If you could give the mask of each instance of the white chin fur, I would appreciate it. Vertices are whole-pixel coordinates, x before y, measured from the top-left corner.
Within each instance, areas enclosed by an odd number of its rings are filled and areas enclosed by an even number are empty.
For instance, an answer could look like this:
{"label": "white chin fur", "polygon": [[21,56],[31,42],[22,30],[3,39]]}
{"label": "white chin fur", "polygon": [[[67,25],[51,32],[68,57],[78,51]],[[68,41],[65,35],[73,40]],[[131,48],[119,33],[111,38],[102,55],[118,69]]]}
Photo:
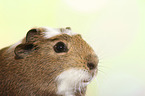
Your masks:
{"label": "white chin fur", "polygon": [[44,36],[44,38],[48,39],[49,38],[53,37],[57,35],[66,34],[71,36],[76,34],[77,33],[73,33],[70,29],[63,29],[61,32],[61,28],[59,29],[58,27],[58,29],[46,27],[41,27],[45,29]]}
{"label": "white chin fur", "polygon": [[83,81],[91,81],[92,77],[92,75],[86,70],[80,69],[76,69],[72,68],[74,69],[70,69],[63,72],[59,75],[58,75],[56,79],[57,85],[57,93],[58,95],[67,96],[74,96],[76,91],[80,91],[82,87],[83,88],[86,87],[89,83],[90,82],[86,83]]}

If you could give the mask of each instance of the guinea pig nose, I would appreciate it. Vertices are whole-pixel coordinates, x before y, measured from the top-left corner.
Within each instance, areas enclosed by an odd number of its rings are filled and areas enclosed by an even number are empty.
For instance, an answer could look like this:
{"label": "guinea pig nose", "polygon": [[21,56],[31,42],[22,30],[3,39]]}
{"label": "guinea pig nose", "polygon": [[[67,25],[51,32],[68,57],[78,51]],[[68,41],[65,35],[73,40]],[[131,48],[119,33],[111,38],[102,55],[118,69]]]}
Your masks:
{"label": "guinea pig nose", "polygon": [[87,63],[87,67],[91,70],[95,69],[96,67],[94,63]]}

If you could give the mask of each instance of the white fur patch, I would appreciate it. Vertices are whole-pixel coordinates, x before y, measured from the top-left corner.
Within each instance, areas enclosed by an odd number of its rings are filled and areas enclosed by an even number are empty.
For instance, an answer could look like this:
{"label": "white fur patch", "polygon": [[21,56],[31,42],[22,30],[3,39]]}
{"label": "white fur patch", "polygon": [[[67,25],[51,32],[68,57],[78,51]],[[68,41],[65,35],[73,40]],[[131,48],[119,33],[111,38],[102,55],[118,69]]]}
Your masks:
{"label": "white fur patch", "polygon": [[63,29],[63,30],[62,32],[60,27],[60,29],[51,28],[47,27],[42,27],[45,29],[44,36],[46,39],[53,37],[57,35],[64,34],[70,35],[71,36],[76,34],[77,33],[73,33],[70,29]]}
{"label": "white fur patch", "polygon": [[80,69],[76,69],[72,68],[74,69],[70,69],[63,72],[58,76],[57,76],[56,80],[57,84],[57,93],[58,95],[67,96],[74,96],[76,91],[80,91],[81,89],[82,88],[86,87],[89,83],[90,82],[85,83],[84,81],[91,81],[92,77],[92,76],[91,74],[87,72],[87,70]]}

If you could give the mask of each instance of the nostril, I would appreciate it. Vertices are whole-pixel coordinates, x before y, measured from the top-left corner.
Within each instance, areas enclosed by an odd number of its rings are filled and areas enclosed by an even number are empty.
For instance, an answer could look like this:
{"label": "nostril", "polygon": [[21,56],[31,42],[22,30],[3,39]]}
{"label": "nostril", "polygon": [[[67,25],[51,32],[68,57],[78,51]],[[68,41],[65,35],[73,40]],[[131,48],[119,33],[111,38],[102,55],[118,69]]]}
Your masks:
{"label": "nostril", "polygon": [[87,67],[91,70],[95,69],[95,64],[91,63],[87,63]]}

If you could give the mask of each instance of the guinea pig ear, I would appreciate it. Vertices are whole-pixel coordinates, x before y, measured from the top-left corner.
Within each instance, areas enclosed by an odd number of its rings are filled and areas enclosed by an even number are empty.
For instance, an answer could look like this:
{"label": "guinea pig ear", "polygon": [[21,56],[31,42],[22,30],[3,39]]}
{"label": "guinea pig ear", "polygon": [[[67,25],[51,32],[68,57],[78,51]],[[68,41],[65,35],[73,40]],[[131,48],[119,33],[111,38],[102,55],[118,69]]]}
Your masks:
{"label": "guinea pig ear", "polygon": [[14,51],[15,55],[15,59],[22,59],[27,56],[35,50],[39,48],[37,46],[33,44],[28,44],[30,43],[26,44],[28,43],[24,44],[21,44],[16,47]]}
{"label": "guinea pig ear", "polygon": [[26,42],[34,42],[36,39],[38,34],[39,36],[40,34],[40,32],[38,28],[36,28],[29,30],[27,33],[26,38]]}

